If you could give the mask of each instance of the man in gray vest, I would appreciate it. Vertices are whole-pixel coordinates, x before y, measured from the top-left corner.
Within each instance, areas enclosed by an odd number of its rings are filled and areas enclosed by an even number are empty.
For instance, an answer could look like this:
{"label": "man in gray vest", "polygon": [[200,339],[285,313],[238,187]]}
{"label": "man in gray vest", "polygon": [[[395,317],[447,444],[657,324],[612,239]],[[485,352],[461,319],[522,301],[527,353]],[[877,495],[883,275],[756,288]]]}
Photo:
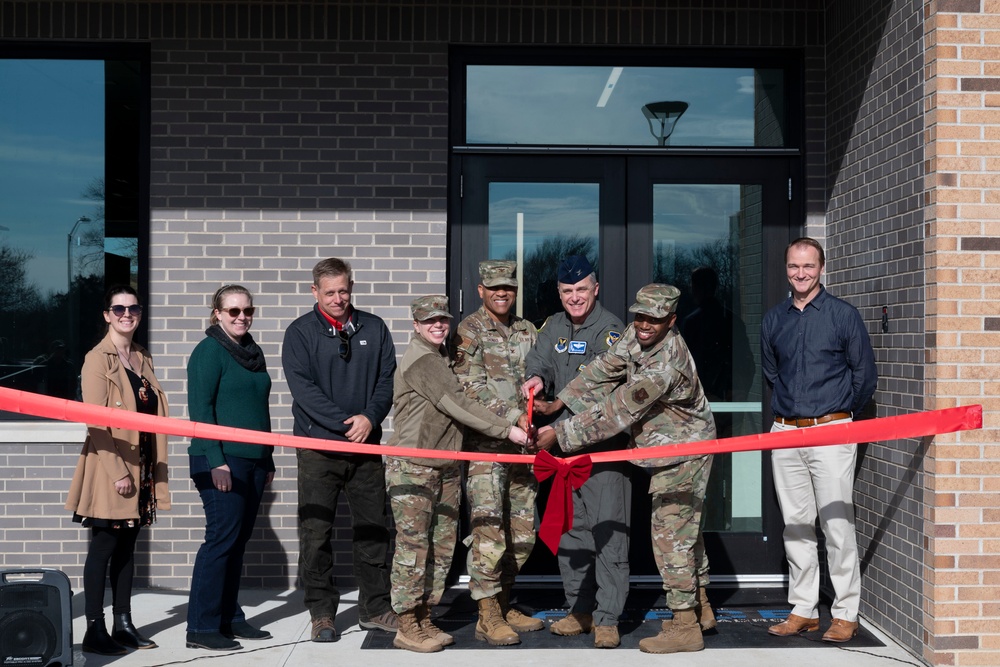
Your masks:
{"label": "man in gray vest", "polygon": [[[574,512],[572,529],[561,537],[558,552],[558,561],[569,611],[568,615],[550,626],[551,633],[567,636],[595,631],[595,648],[616,648],[620,643],[617,626],[627,596],[629,584],[629,525],[631,498],[631,483],[628,462],[595,463],[589,480],[573,494]],[[624,329],[621,321],[598,303],[599,282],[587,257],[576,255],[565,258],[558,267],[557,290],[564,310],[549,317],[539,332],[537,342],[527,356],[526,367],[528,378],[524,386],[525,396],[535,393],[542,399],[556,395],[575,377],[580,369],[619,340]],[[560,399],[535,401],[536,412],[547,417],[542,424],[564,419],[570,415]],[[574,454],[626,448],[628,442],[627,435],[619,434]]]}

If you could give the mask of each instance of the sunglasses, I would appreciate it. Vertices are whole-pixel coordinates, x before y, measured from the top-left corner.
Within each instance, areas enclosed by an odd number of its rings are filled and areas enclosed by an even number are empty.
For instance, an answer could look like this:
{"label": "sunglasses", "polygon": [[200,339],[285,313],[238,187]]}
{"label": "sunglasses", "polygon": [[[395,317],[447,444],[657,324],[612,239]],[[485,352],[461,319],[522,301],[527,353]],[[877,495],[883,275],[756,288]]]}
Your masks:
{"label": "sunglasses", "polygon": [[143,309],[141,305],[135,304],[127,306],[122,305],[114,305],[107,309],[110,312],[116,317],[120,318],[124,316],[127,310],[133,317],[137,317],[141,315]]}
{"label": "sunglasses", "polygon": [[351,354],[350,337],[346,331],[340,329],[339,334],[340,339],[339,354],[340,358],[346,361],[350,359]]}
{"label": "sunglasses", "polygon": [[241,309],[236,307],[225,309],[221,309],[221,312],[227,313],[230,317],[235,318],[239,316],[241,312],[247,317],[252,317],[256,311],[255,307],[249,307]]}

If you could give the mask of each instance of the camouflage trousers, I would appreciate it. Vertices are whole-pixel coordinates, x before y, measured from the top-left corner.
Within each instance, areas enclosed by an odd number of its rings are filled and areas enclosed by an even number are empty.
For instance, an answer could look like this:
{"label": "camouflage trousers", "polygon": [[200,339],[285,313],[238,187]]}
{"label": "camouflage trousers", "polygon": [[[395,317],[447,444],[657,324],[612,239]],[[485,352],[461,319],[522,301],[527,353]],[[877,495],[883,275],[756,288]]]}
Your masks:
{"label": "camouflage trousers", "polygon": [[703,539],[703,533],[700,529],[698,537],[693,548],[695,560],[695,568],[698,587],[704,587],[708,586],[710,582],[709,571],[709,563]]}
{"label": "camouflage trousers", "polygon": [[[667,607],[674,610],[692,609],[696,606],[698,581],[704,575],[707,584],[707,562],[701,537],[700,521],[712,462],[712,456],[705,456],[655,470],[650,483],[650,492],[652,499],[651,534],[654,556],[663,580]],[[700,543],[700,554],[696,547]]]}
{"label": "camouflage trousers", "polygon": [[396,528],[396,540],[390,576],[392,609],[398,613],[409,611],[425,603],[430,606],[438,604],[445,590],[446,578],[451,567],[457,536],[461,489],[461,463],[455,462],[443,468],[433,468],[412,463],[405,459],[389,457],[386,464],[386,485]]}
{"label": "camouflage trousers", "polygon": [[466,488],[470,511],[471,533],[464,543],[469,547],[467,566],[470,582],[471,597],[476,600],[494,596],[513,585],[517,574],[530,555],[535,541],[535,499],[537,492],[537,483],[529,465],[492,463],[483,461],[470,462]]}

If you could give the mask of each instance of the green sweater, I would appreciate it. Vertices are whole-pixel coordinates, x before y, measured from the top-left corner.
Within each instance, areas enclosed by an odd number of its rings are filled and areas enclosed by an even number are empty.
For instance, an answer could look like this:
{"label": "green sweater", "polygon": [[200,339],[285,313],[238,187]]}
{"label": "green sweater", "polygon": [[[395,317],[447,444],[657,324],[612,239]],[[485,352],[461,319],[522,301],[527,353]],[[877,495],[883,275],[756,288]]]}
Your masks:
{"label": "green sweater", "polygon": [[[271,378],[266,371],[254,372],[242,367],[217,340],[207,337],[196,346],[189,359],[187,367],[188,385],[188,412],[192,421],[270,432],[269,397]],[[273,447],[236,442],[193,438],[188,449],[189,455],[205,455],[212,468],[225,465],[225,455],[263,461],[267,471],[275,471],[272,457]]]}

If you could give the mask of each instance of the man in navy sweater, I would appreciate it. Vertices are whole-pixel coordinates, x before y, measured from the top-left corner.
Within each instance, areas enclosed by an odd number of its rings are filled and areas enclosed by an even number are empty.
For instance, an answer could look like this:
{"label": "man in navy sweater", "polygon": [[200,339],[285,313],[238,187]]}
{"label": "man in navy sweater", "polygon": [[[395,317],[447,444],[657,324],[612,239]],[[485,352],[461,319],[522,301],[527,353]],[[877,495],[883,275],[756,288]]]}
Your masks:
{"label": "man in navy sweater", "polygon": [[[867,330],[859,312],[851,305],[829,294],[820,282],[825,262],[824,250],[816,240],[806,237],[793,241],[786,249],[785,260],[790,296],[765,314],[761,324],[761,357],[763,374],[772,391],[773,432],[851,421],[871,399],[877,384],[877,370]],[[857,634],[861,587],[853,499],[856,444],[775,450],[772,454],[774,484],[784,522],[783,540],[789,567],[788,601],[794,606],[786,621],[769,627],[770,635],[789,636],[820,629],[818,608],[820,572],[815,524],[818,516],[825,539],[830,576],[835,596],[831,607],[832,623],[821,639],[828,642],[847,642]]]}
{"label": "man in navy sweater", "polygon": [[[283,369],[293,398],[294,435],[329,440],[378,444],[382,435],[381,425],[392,405],[395,351],[390,332],[381,318],[351,307],[353,284],[350,264],[331,257],[314,266],[312,292],[317,302],[311,311],[295,320],[286,330],[282,350]],[[394,632],[399,622],[390,606],[390,588],[387,555],[389,543],[383,459],[378,455],[342,454],[298,448],[298,504],[300,541],[299,572],[312,622],[312,641],[331,642],[337,639],[334,623],[341,595],[334,584],[331,539],[340,490],[348,495],[353,533],[353,567],[359,590],[358,611],[360,627]]]}

